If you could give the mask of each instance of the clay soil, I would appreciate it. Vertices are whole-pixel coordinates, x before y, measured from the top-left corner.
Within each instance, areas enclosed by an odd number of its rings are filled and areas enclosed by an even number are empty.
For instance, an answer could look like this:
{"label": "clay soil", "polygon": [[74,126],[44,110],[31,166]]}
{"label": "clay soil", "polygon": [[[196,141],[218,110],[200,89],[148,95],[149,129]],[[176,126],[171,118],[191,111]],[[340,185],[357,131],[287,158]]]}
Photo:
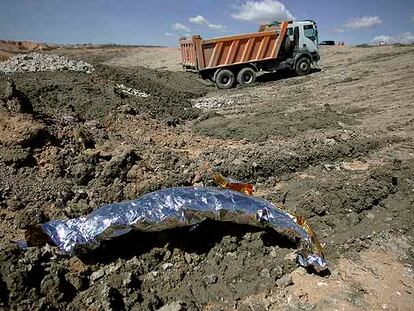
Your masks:
{"label": "clay soil", "polygon": [[[252,310],[410,310],[414,304],[413,206],[414,202],[414,46],[384,46],[380,47],[336,47],[323,49],[321,61],[309,76],[298,77],[285,73],[262,75],[255,86],[222,91],[199,80],[195,74],[179,71],[179,50],[171,48],[136,48],[56,49],[52,52],[85,60],[97,67],[93,74],[70,72],[44,72],[11,75],[20,93],[19,98],[9,99],[7,76],[0,74],[0,157],[0,309],[23,310]],[[229,223],[205,222],[198,226],[154,233],[135,232],[103,243],[99,248],[69,256],[62,254],[53,245],[35,246],[22,251],[15,242],[24,238],[25,229],[52,219],[66,219],[84,215],[104,204],[137,198],[145,193],[166,187],[214,184],[210,175],[204,168],[207,162],[221,174],[255,184],[255,195],[284,205],[289,211],[304,214],[317,233],[325,249],[330,271],[321,275],[298,267],[295,261],[296,243],[271,231]],[[120,92],[118,83],[151,95],[147,99]]]}

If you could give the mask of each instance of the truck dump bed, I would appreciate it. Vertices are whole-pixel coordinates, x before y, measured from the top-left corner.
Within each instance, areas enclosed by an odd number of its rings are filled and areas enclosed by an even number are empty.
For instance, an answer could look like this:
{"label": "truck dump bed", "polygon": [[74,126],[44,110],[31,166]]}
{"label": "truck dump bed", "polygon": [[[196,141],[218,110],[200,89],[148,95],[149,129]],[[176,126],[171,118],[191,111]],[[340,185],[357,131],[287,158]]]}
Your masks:
{"label": "truck dump bed", "polygon": [[198,35],[194,36],[190,39],[186,39],[180,40],[180,44],[182,57],[182,64],[184,68],[202,71],[203,70],[211,69],[233,65],[247,63],[262,61],[277,58],[281,45],[285,37],[288,23],[283,21],[278,29],[270,31],[264,31],[253,33],[240,35],[230,36],[204,40]]}

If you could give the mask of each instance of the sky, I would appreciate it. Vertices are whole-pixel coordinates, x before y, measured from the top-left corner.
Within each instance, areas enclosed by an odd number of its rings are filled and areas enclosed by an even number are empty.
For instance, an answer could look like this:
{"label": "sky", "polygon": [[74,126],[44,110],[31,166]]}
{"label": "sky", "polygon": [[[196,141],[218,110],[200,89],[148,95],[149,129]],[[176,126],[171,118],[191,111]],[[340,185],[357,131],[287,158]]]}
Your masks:
{"label": "sky", "polygon": [[0,39],[13,40],[29,40],[42,42],[67,44],[76,43],[150,45],[159,45],[176,46],[179,37],[201,34],[204,38],[257,31],[259,23],[275,20],[302,20],[311,19],[317,22],[321,40],[343,41],[348,44],[374,43],[382,40],[391,43],[397,42],[408,43],[414,42],[414,0],[287,0],[283,1],[269,0],[97,0],[0,0]]}

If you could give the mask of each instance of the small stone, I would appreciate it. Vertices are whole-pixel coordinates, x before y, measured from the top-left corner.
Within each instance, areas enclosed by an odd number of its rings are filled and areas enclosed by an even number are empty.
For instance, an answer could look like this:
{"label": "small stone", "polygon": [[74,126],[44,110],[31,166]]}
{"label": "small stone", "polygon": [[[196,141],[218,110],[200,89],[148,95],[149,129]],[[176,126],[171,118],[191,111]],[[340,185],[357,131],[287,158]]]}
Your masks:
{"label": "small stone", "polygon": [[194,177],[192,181],[192,184],[198,183],[202,181],[203,175],[199,172],[197,172]]}
{"label": "small stone", "polygon": [[296,254],[293,250],[293,252],[291,252],[285,255],[284,260],[289,261],[295,261],[296,259]]}
{"label": "small stone", "polygon": [[332,138],[327,139],[325,140],[325,144],[329,146],[332,146],[336,144],[336,140]]}
{"label": "small stone", "polygon": [[291,276],[289,275],[285,275],[276,281],[276,284],[278,287],[285,288],[293,284],[293,281]]}
{"label": "small stone", "polygon": [[9,110],[14,112],[29,113],[33,113],[33,108],[31,103],[28,97],[21,91],[17,89],[15,84],[13,80],[9,79],[7,82],[7,86],[5,92],[6,105]]}
{"label": "small stone", "polygon": [[157,276],[159,275],[159,272],[155,270],[151,271],[144,275],[143,278],[148,281],[156,281]]}
{"label": "small stone", "polygon": [[187,263],[190,264],[192,261],[191,255],[187,253],[185,253],[184,257]]}
{"label": "small stone", "polygon": [[351,139],[352,138],[350,134],[348,133],[342,133],[340,136],[341,139],[345,141],[347,141]]}
{"label": "small stone", "polygon": [[169,304],[165,305],[158,309],[158,311],[182,311],[186,309],[185,306],[185,304],[181,301],[176,301]]}
{"label": "small stone", "polygon": [[270,256],[274,258],[277,258],[279,256],[277,250],[274,249],[270,251]]}
{"label": "small stone", "polygon": [[93,272],[90,277],[90,281],[93,283],[100,279],[101,278],[105,275],[105,271],[104,273],[103,269],[100,269],[100,270]]}
{"label": "small stone", "polygon": [[314,211],[317,215],[321,216],[325,215],[326,211],[326,207],[322,205],[319,205],[315,207]]}
{"label": "small stone", "polygon": [[207,283],[211,284],[215,284],[217,282],[218,278],[216,274],[211,274],[204,277],[206,279]]}
{"label": "small stone", "polygon": [[171,256],[171,251],[170,250],[166,250],[166,251],[163,258],[164,261],[168,260]]}
{"label": "small stone", "polygon": [[272,269],[272,273],[274,277],[276,280],[280,278],[283,274],[283,270],[282,267],[278,266],[277,266]]}
{"label": "small stone", "polygon": [[113,273],[119,270],[122,265],[121,262],[116,262],[118,263],[114,263],[107,267],[106,272],[105,270],[105,274],[107,274],[108,275]]}
{"label": "small stone", "polygon": [[269,278],[271,277],[269,269],[265,268],[263,268],[260,273],[260,276],[264,278]]}
{"label": "small stone", "polygon": [[366,217],[369,219],[375,219],[375,215],[372,213],[367,213]]}
{"label": "small stone", "polygon": [[237,253],[235,252],[228,252],[227,251],[226,256],[233,257],[233,258],[237,257]]}
{"label": "small stone", "polygon": [[307,274],[307,270],[303,267],[298,267],[294,272],[300,276],[303,276]]}
{"label": "small stone", "polygon": [[125,272],[122,283],[124,287],[129,287],[130,283],[131,285],[132,279],[132,274],[131,272],[127,272],[126,274]]}
{"label": "small stone", "polygon": [[79,276],[79,275],[71,273],[67,273],[65,277],[68,282],[77,290],[80,291],[86,287],[87,287],[87,283],[85,280],[85,278]]}
{"label": "small stone", "polygon": [[166,263],[162,265],[162,268],[164,271],[173,267],[173,264],[171,263]]}
{"label": "small stone", "polygon": [[351,77],[347,77],[345,78],[340,82],[345,83],[351,82],[358,79],[354,79]]}
{"label": "small stone", "polygon": [[348,162],[343,162],[342,165],[343,168],[350,171],[365,171],[369,169],[369,165],[366,163],[360,161],[354,160],[356,161]]}

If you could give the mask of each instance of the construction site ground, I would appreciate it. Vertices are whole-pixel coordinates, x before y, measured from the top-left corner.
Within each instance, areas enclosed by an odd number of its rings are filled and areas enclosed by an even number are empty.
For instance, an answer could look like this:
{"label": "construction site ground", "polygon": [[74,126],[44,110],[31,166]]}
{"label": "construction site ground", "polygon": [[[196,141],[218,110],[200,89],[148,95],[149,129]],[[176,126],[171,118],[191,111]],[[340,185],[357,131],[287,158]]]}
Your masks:
{"label": "construction site ground", "polygon": [[[180,66],[180,51],[175,48],[114,47],[100,48],[60,48],[44,51],[86,61],[96,68],[92,74],[67,71],[16,73],[10,75],[33,111],[19,112],[0,105],[0,309],[33,310],[232,310],[411,310],[414,304],[414,212],[414,46],[391,45],[371,47],[327,47],[321,49],[321,60],[308,76],[297,76],[284,72],[262,75],[254,86],[219,90],[193,73],[183,72]],[[330,271],[322,275],[298,267],[295,261],[296,243],[271,231],[232,223],[206,222],[195,228],[183,228],[154,233],[135,232],[104,243],[97,249],[68,256],[49,245],[21,250],[16,244],[30,225],[54,219],[66,219],[84,215],[104,204],[137,198],[148,192],[167,187],[214,185],[205,163],[223,175],[255,184],[255,195],[276,203],[283,201],[288,211],[305,215],[325,249]],[[6,75],[0,73],[0,98],[6,97],[8,83]],[[120,84],[150,95],[146,97],[127,94],[118,88]]]}

